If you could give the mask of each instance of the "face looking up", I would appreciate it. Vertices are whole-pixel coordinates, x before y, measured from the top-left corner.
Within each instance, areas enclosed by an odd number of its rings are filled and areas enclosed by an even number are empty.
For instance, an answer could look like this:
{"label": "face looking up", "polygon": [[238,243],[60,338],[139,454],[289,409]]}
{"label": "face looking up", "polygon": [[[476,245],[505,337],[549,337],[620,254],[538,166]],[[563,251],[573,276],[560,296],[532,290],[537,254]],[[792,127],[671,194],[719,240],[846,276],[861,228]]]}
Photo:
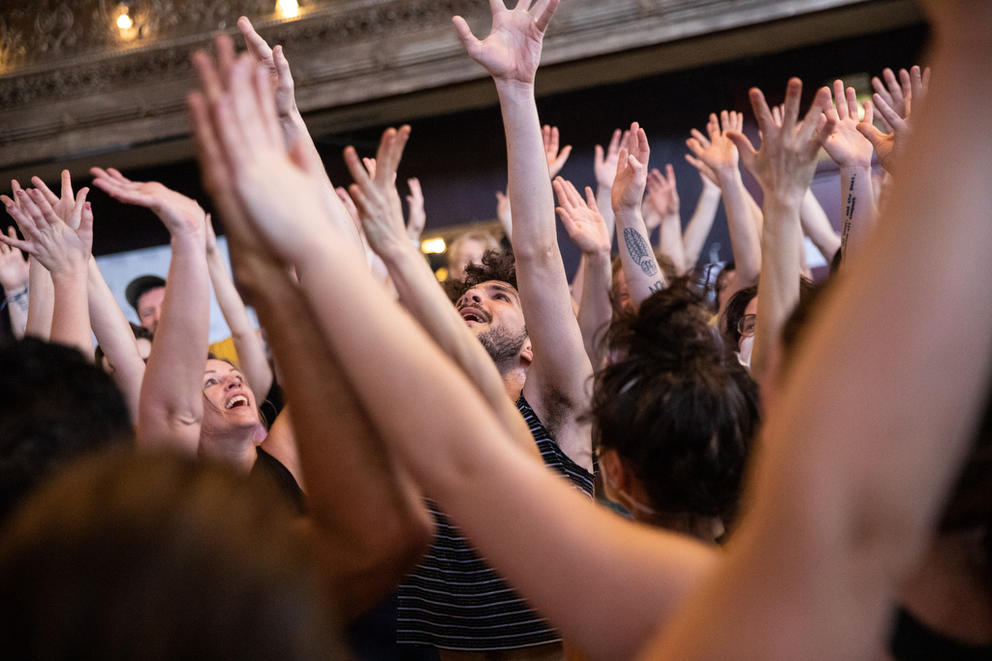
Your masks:
{"label": "face looking up", "polygon": [[161,311],[165,293],[165,287],[155,287],[144,292],[137,300],[137,311],[140,323],[143,327],[154,333],[160,320]]}
{"label": "face looking up", "polygon": [[456,307],[465,322],[478,338],[497,365],[516,358],[528,339],[518,292],[506,282],[492,280],[480,283],[466,291],[456,303]]}
{"label": "face looking up", "polygon": [[231,364],[218,359],[208,359],[203,376],[203,395],[206,401],[202,426],[204,430],[217,432],[237,428],[254,428],[260,421],[254,394],[245,382],[241,372]]}

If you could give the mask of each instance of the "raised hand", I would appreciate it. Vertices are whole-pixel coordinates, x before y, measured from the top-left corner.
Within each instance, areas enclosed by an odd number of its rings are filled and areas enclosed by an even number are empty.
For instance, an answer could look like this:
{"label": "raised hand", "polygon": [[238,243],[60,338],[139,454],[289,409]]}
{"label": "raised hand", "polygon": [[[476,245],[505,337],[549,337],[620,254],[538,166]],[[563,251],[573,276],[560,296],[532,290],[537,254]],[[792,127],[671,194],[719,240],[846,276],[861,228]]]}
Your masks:
{"label": "raised hand", "polygon": [[612,187],[616,173],[620,149],[625,147],[629,149],[629,131],[623,131],[616,129],[605,152],[602,146],[596,145],[594,151],[594,172],[598,186],[608,190]]}
{"label": "raised hand", "polygon": [[247,56],[233,59],[233,44],[222,36],[217,42],[219,51],[230,53],[230,66],[219,72],[210,58],[202,51],[194,55],[194,62],[204,92],[192,95],[190,101],[206,180],[216,198],[234,196],[247,217],[253,229],[279,259],[290,264],[311,248],[315,239],[326,229],[325,204],[322,186],[326,177],[321,166],[308,157],[298,141],[288,154],[283,145],[267,72]]}
{"label": "raised hand", "polygon": [[[821,124],[829,120],[833,122],[833,129],[829,134],[821,130],[820,134],[823,147],[834,161],[841,167],[870,167],[873,151],[872,143],[858,130],[859,117],[856,93],[853,87],[844,88],[842,80],[836,80],[833,89],[835,107],[827,110],[820,120]],[[872,121],[872,111],[870,102],[864,102],[865,116],[863,121],[869,125]]]}
{"label": "raised hand", "polygon": [[677,190],[673,166],[667,163],[664,176],[658,169],[653,169],[649,172],[647,181],[648,197],[657,212],[661,217],[678,216],[680,211],[680,202]]}
{"label": "raised hand", "polygon": [[650,149],[646,135],[638,123],[634,122],[630,129],[630,148],[622,148],[619,153],[617,170],[612,191],[612,204],[615,212],[620,208],[640,208],[643,198],[648,176],[648,163],[650,156]]}
{"label": "raised hand", "polygon": [[546,125],[542,127],[542,136],[548,161],[549,173],[552,180],[560,172],[570,155],[572,147],[567,145],[559,150],[559,132],[557,127]]}
{"label": "raised hand", "polygon": [[[10,296],[26,287],[29,279],[29,266],[21,250],[3,241],[0,245],[0,284],[6,295]],[[10,240],[17,240],[17,234],[13,227],[8,227],[6,238]]]}
{"label": "raised hand", "polygon": [[80,216],[74,213],[76,203],[72,188],[71,178],[69,170],[65,169],[60,173],[61,183],[60,195],[56,196],[39,177],[35,176],[30,179],[34,187],[42,193],[60,219],[67,223],[72,227],[76,227],[80,221]]}
{"label": "raised hand", "polygon": [[880,163],[887,172],[891,173],[909,133],[911,108],[913,98],[918,105],[923,99],[929,85],[930,69],[921,70],[919,66],[913,66],[909,72],[901,69],[899,77],[907,80],[909,94],[901,97],[903,113],[898,112],[889,102],[887,96],[876,92],[873,96],[874,105],[882,119],[890,130],[886,133],[872,125],[872,117],[866,116],[865,120],[857,124],[858,131],[868,139],[874,148]]}
{"label": "raised hand", "polygon": [[385,251],[405,248],[408,241],[397,190],[395,185],[397,168],[410,133],[410,126],[404,126],[398,129],[389,128],[383,134],[375,161],[376,165],[371,171],[362,163],[353,147],[345,148],[344,159],[355,182],[348,190],[358,209],[366,237],[373,249],[380,255]]}
{"label": "raised hand", "polygon": [[468,54],[488,71],[495,80],[533,85],[541,56],[543,37],[560,0],[537,0],[531,4],[528,0],[519,0],[514,10],[508,10],[503,0],[490,0],[492,15],[491,33],[482,41],[475,37],[464,18],[456,16],[452,19],[460,39]]}
{"label": "raised hand", "polygon": [[248,50],[259,64],[263,65],[269,71],[273,86],[276,112],[281,122],[290,121],[298,111],[295,99],[295,88],[290,66],[283,52],[282,46],[278,45],[273,48],[257,33],[247,17],[242,16],[238,20],[237,25],[243,36]]}
{"label": "raised hand", "polygon": [[[709,171],[699,170],[707,177],[711,172],[718,183],[721,177],[737,172],[738,168],[739,156],[736,146],[727,136],[730,131],[740,132],[743,127],[743,115],[735,111],[723,110],[718,118],[716,114],[711,113],[706,128],[708,136],[695,129],[691,131],[692,137],[685,142],[692,152],[695,160],[706,166]],[[696,165],[692,159],[687,159],[691,164]]]}
{"label": "raised hand", "polygon": [[558,201],[557,211],[568,234],[584,254],[609,253],[611,246],[611,236],[604,220],[598,209],[594,192],[590,187],[585,187],[585,200],[581,196],[572,183],[558,176],[553,182]]}
{"label": "raised hand", "polygon": [[193,233],[199,234],[205,231],[205,212],[196,201],[157,182],[135,182],[130,180],[114,168],[103,169],[94,166],[90,171],[94,178],[93,185],[99,188],[115,199],[123,203],[148,208],[158,216],[172,235]]}
{"label": "raised hand", "polygon": [[817,136],[818,123],[824,135],[832,131],[834,120],[828,117],[824,123],[819,120],[820,116],[830,108],[830,90],[826,87],[819,89],[811,107],[802,120],[798,118],[802,84],[798,78],[791,78],[788,84],[781,125],[777,124],[762,92],[754,87],[750,92],[750,98],[762,137],[761,149],[756,151],[748,138],[739,131],[730,131],[727,135],[738,148],[743,165],[759,180],[765,193],[800,204],[811,181],[816,165],[816,155],[820,145]]}
{"label": "raised hand", "polygon": [[84,213],[84,207],[89,208],[86,199],[89,189],[85,187],[78,192],[69,217],[74,223],[67,223],[61,219],[43,193],[37,189],[20,190],[15,193],[17,206],[8,205],[7,209],[18,224],[24,239],[17,239],[15,235],[0,235],[0,242],[32,255],[55,277],[62,275],[85,273],[92,248],[93,226],[92,213]]}
{"label": "raised hand", "polygon": [[407,180],[407,185],[410,192],[406,197],[408,211],[407,224],[406,228],[408,237],[414,241],[419,241],[425,227],[426,221],[426,216],[423,193],[419,179],[414,177]]}

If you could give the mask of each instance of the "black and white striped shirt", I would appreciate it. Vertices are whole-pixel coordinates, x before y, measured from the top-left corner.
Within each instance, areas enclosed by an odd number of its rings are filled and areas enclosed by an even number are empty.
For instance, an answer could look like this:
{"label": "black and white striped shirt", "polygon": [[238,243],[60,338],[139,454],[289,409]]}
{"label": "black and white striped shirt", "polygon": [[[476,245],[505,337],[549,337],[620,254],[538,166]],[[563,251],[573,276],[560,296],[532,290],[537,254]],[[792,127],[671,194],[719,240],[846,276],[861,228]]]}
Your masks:
{"label": "black and white striped shirt", "polygon": [[[560,634],[528,605],[479,555],[468,543],[459,530],[429,499],[427,503],[435,519],[437,534],[431,548],[418,566],[400,586],[397,626],[397,639],[399,643],[431,645],[442,649],[468,651],[507,650],[560,642]],[[522,395],[516,404],[527,423],[546,465],[564,476],[575,486],[591,496],[593,491],[593,475],[571,460],[552,438]]]}

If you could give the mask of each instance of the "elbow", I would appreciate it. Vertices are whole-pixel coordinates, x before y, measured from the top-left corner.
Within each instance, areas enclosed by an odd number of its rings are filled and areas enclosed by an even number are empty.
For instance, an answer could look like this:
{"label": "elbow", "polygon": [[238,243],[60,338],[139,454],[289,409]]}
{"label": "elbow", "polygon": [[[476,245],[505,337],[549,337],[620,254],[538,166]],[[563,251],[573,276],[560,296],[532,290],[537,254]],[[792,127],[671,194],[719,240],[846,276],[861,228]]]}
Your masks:
{"label": "elbow", "polygon": [[536,263],[541,264],[550,263],[557,259],[560,263],[561,259],[556,237],[553,237],[550,242],[529,240],[531,241],[513,240],[513,247],[514,255],[516,263]]}

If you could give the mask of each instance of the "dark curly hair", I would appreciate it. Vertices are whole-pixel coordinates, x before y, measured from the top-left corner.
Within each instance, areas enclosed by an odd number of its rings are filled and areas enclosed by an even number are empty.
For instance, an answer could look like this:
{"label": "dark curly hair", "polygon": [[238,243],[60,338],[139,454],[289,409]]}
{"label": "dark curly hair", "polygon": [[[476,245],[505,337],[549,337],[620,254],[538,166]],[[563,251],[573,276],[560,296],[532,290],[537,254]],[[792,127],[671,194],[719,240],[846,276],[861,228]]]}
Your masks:
{"label": "dark curly hair", "polygon": [[591,410],[595,441],[601,449],[613,449],[630,466],[646,490],[654,510],[682,517],[720,517],[728,528],[736,513],[745,463],[759,420],[758,396],[755,384],[736,361],[726,360],[721,341],[709,323],[704,299],[682,279],[645,300],[637,314],[623,316],[613,323],[608,337],[618,360],[596,374]]}
{"label": "dark curly hair", "polygon": [[517,290],[514,254],[509,252],[490,250],[483,255],[481,264],[469,264],[465,270],[466,274],[464,280],[450,280],[445,282],[445,289],[451,301],[457,301],[465,292],[483,282],[492,281],[499,281],[507,283]]}

